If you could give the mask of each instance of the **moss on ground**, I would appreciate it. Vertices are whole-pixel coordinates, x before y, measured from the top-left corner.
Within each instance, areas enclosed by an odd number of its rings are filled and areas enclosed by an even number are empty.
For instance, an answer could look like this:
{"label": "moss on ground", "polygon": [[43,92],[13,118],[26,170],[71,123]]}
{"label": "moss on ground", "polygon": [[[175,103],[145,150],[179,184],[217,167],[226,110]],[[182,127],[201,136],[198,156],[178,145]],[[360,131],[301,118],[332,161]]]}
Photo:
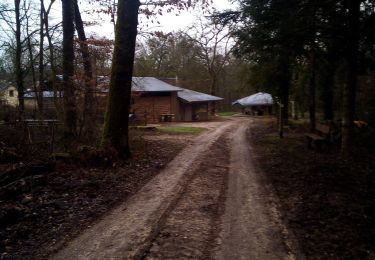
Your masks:
{"label": "moss on ground", "polygon": [[198,134],[202,132],[203,130],[203,128],[195,127],[172,127],[164,126],[162,127],[157,127],[157,130],[164,133],[177,134]]}

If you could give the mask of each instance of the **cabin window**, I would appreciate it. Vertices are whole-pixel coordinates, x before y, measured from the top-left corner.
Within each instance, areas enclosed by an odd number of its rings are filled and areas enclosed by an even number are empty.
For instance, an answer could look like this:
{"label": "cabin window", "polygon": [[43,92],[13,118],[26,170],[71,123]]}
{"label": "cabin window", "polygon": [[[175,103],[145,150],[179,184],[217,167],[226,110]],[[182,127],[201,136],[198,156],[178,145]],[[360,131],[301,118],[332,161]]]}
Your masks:
{"label": "cabin window", "polygon": [[10,90],[9,92],[9,96],[12,97],[14,97],[14,90]]}

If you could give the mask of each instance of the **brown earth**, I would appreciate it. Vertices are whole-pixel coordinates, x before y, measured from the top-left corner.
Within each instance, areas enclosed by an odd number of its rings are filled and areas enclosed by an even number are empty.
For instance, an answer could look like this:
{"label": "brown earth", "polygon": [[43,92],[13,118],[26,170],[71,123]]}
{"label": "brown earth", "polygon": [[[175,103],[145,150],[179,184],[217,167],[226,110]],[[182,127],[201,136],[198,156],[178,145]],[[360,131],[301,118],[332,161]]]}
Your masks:
{"label": "brown earth", "polygon": [[[351,160],[344,160],[338,157],[338,149],[334,146],[319,153],[308,149],[303,135],[306,130],[303,126],[292,126],[286,131],[284,140],[278,139],[275,123],[269,118],[234,117],[230,120],[193,124],[208,129],[198,136],[156,134],[139,135],[136,139],[138,144],[137,155],[130,163],[113,168],[73,170],[66,166],[64,170],[47,174],[41,184],[34,184],[24,192],[23,188],[16,200],[0,200],[1,206],[16,216],[15,221],[0,228],[2,259],[12,255],[16,258],[29,259],[40,259],[49,256],[54,259],[131,259],[135,258],[154,259],[374,259],[374,252],[374,194],[375,180],[371,171],[374,167],[373,153],[361,151]],[[34,211],[39,215],[29,218]],[[62,248],[57,254],[50,254]],[[184,145],[182,152],[175,156]]]}
{"label": "brown earth", "polygon": [[143,259],[179,259],[183,258],[198,259],[209,259],[213,257],[213,250],[219,232],[220,222],[220,218],[224,210],[224,203],[227,185],[228,174],[229,152],[228,141],[225,135],[213,144],[209,152],[203,157],[199,167],[193,174],[170,213],[161,225],[160,229],[150,248],[143,257]]}
{"label": "brown earth", "polygon": [[308,259],[375,259],[375,175],[373,169],[375,169],[375,156],[373,148],[370,144],[371,139],[367,137],[361,141],[361,133],[357,134],[357,144],[363,144],[355,148],[351,158],[342,158],[338,145],[334,144],[320,152],[307,148],[307,141],[304,136],[308,128],[307,124],[301,124],[301,120],[293,123],[286,131],[284,140],[278,138],[275,120],[258,118],[252,126],[249,136],[255,151],[256,160],[265,174],[268,182],[272,185],[280,202],[283,220],[289,230],[294,232],[302,250]]}
{"label": "brown earth", "polygon": [[[144,137],[149,136],[158,136],[162,134],[153,133],[133,132],[132,146],[133,150],[133,158],[126,162],[118,161],[116,166],[104,167],[89,167],[74,163],[58,162],[51,171],[40,172],[31,178],[22,178],[14,182],[10,188],[11,192],[4,193],[0,198],[0,259],[45,259],[48,255],[62,247],[67,242],[92,225],[112,208],[118,205],[136,192],[165,166],[188,142],[179,138],[175,138],[171,134],[162,143]],[[19,167],[20,163],[1,164],[1,170],[5,172],[10,169]],[[26,167],[32,162],[25,162]]]}
{"label": "brown earth", "polygon": [[207,123],[205,125],[209,130],[197,137],[162,171],[132,197],[109,214],[94,226],[88,229],[75,239],[65,248],[52,257],[52,259],[166,259],[208,259],[212,258],[229,259],[294,259],[296,246],[291,246],[293,242],[280,221],[277,206],[271,206],[271,202],[277,204],[269,190],[262,187],[262,183],[258,177],[260,173],[254,169],[246,137],[246,133],[252,120],[248,117],[238,117],[227,121]]}
{"label": "brown earth", "polygon": [[198,136],[180,153],[156,176],[131,198],[122,204],[110,213],[98,223],[84,232],[74,240],[65,248],[52,257],[52,259],[104,259],[108,258],[123,259],[131,259],[143,257],[145,251],[150,247],[151,243],[162,227],[161,223],[168,217],[171,210],[173,210],[178,200],[185,189],[189,181],[200,166],[205,154],[212,148],[217,140],[222,140],[222,135],[234,127],[236,123],[235,121],[228,121],[225,123],[213,122],[206,125],[210,130],[204,132]]}

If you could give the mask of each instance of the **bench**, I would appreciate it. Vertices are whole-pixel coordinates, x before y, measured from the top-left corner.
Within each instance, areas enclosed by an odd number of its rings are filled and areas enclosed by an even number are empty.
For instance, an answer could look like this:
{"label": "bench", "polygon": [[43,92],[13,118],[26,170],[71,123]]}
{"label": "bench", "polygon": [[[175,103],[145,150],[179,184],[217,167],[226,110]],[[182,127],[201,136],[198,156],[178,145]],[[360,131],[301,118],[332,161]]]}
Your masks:
{"label": "bench", "polygon": [[332,130],[331,126],[322,124],[316,124],[316,127],[314,133],[306,133],[305,135],[307,139],[309,148],[313,148],[313,145],[317,150],[321,150],[323,146],[328,144],[331,143],[331,138]]}

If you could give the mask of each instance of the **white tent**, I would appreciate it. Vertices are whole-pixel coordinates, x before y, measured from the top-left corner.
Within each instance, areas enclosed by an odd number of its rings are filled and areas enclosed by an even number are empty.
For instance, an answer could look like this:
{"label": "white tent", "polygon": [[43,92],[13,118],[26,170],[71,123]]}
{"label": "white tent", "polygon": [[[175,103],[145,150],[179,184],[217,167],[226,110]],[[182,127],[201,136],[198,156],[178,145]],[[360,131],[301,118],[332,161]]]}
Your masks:
{"label": "white tent", "polygon": [[239,105],[243,107],[252,106],[269,106],[273,105],[273,99],[271,95],[267,93],[264,93],[260,92],[250,96],[239,99],[233,102],[232,101],[232,105]]}

